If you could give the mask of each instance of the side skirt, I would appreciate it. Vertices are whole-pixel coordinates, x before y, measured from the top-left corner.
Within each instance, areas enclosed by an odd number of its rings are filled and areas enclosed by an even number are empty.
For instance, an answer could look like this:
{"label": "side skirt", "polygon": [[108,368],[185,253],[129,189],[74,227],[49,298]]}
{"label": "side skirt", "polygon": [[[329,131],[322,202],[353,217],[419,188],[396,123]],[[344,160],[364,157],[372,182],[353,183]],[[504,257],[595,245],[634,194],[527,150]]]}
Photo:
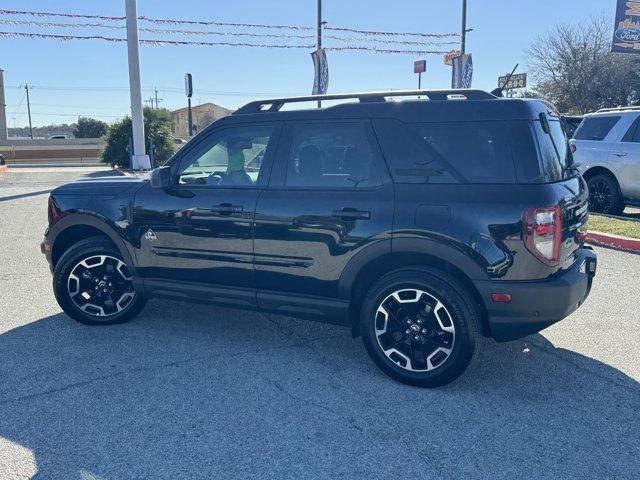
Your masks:
{"label": "side skirt", "polygon": [[143,290],[148,297],[153,297],[196,302],[257,311],[274,313],[293,317],[313,320],[338,325],[351,326],[349,315],[349,301],[325,297],[260,290],[245,288],[165,280],[165,279],[150,278],[148,279],[134,279],[134,285]]}

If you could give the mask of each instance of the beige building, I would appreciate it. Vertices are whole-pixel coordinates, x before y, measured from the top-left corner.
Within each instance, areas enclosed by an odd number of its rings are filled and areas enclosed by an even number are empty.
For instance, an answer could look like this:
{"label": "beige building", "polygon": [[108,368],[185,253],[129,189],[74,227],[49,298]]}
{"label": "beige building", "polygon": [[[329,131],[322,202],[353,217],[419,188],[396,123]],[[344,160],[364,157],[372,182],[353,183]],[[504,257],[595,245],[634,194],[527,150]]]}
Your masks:
{"label": "beige building", "polygon": [[[204,104],[198,105],[192,107],[193,123],[193,131],[194,135],[219,118],[232,114],[234,111],[209,102]],[[188,116],[188,108],[185,107],[171,112],[172,126],[172,133],[174,137],[178,138],[189,139]]]}

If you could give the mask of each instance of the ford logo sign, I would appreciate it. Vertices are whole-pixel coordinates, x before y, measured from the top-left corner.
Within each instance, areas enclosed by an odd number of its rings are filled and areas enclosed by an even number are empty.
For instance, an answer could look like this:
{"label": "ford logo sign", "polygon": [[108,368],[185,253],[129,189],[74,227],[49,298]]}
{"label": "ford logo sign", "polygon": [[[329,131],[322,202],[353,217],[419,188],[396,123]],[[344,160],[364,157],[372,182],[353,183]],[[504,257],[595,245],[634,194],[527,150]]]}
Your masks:
{"label": "ford logo sign", "polygon": [[616,38],[622,41],[629,42],[633,43],[640,42],[640,29],[636,28],[620,28],[615,31],[615,38]]}

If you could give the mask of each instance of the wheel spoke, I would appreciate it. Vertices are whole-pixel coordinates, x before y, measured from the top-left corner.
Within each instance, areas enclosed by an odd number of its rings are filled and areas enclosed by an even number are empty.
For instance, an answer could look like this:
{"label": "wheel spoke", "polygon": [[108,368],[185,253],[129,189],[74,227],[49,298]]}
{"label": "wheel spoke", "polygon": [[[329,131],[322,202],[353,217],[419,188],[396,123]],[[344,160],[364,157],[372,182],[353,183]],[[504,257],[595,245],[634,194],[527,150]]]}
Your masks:
{"label": "wheel spoke", "polygon": [[411,343],[411,358],[412,368],[415,370],[425,370],[427,366],[426,359],[426,355],[424,349],[424,344],[419,340],[413,340]]}

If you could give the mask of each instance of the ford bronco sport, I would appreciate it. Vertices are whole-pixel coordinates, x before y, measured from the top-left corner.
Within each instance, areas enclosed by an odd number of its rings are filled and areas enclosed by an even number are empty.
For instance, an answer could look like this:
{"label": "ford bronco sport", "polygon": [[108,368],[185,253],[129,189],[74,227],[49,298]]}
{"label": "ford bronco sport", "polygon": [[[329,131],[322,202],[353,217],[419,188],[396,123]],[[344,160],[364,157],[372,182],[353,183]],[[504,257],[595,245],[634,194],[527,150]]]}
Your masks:
{"label": "ford bronco sport", "polygon": [[[468,365],[480,336],[506,341],[537,332],[566,317],[586,300],[596,268],[596,255],[583,244],[588,200],[585,182],[572,167],[571,153],[556,111],[548,104],[536,100],[504,99],[479,90],[440,90],[329,95],[252,102],[203,130],[171,159],[149,175],[80,180],[53,190],[49,200],[49,225],[41,248],[52,268],[54,293],[62,309],[72,318],[89,325],[121,324],[136,315],[150,297],[201,301],[325,321],[350,327],[354,336],[361,336],[371,358],[389,377],[426,388],[442,385],[458,377]],[[319,98],[324,101],[353,100],[319,109],[281,109]],[[412,97],[400,102],[389,98]]]}

